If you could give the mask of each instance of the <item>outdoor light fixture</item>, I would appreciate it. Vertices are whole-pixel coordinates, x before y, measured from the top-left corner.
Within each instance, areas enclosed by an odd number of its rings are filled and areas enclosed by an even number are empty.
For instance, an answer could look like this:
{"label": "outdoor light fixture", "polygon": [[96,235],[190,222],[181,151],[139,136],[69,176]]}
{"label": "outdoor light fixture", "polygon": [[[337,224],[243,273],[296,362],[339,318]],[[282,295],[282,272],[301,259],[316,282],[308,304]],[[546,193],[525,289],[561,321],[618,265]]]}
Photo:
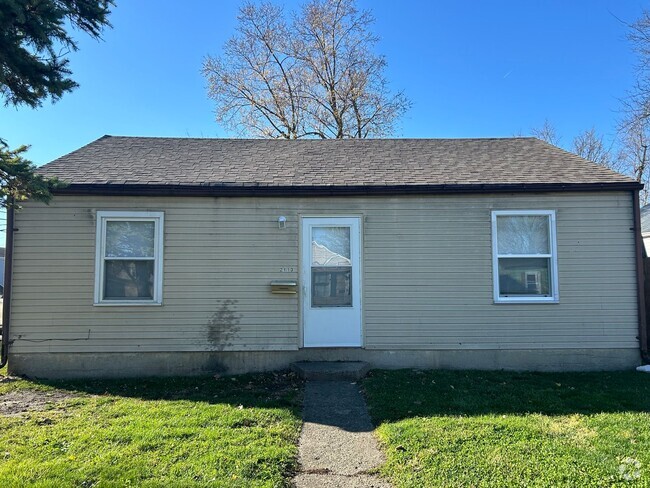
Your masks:
{"label": "outdoor light fixture", "polygon": [[285,216],[280,216],[278,219],[278,228],[281,229],[285,229],[287,220]]}

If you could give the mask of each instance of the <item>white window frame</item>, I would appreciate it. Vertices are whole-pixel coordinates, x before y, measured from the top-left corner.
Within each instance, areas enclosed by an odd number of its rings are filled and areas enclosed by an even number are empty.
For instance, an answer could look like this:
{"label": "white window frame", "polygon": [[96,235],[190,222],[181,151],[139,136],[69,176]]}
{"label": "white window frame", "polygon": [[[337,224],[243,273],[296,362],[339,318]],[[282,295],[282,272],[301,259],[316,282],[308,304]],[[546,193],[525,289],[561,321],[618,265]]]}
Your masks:
{"label": "white window frame", "polygon": [[[163,242],[164,212],[138,211],[96,211],[96,250],[94,306],[141,306],[162,305],[163,265]],[[145,221],[154,222],[155,226],[154,235],[154,272],[153,299],[133,300],[107,300],[103,298],[104,288],[106,229],[108,221]]]}
{"label": "white window frame", "polygon": [[[559,288],[557,254],[556,223],[556,210],[496,210],[491,213],[492,231],[493,278],[494,303],[559,303]],[[549,234],[550,254],[506,254],[502,255],[498,254],[497,225],[497,216],[547,216],[549,223]],[[550,296],[501,296],[499,288],[499,258],[549,258],[551,276],[550,280],[551,292]]]}

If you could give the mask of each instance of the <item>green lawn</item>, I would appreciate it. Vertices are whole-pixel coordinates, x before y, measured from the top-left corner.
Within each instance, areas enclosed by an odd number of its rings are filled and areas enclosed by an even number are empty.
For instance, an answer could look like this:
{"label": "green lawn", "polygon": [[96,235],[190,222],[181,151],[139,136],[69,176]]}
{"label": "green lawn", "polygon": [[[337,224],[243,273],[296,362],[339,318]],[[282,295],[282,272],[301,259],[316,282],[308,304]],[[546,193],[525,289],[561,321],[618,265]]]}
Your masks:
{"label": "green lawn", "polygon": [[[301,384],[290,373],[241,376],[107,381],[41,382],[22,380],[5,381],[0,370],[0,408],[4,399],[33,401],[32,410],[0,415],[0,478],[2,486],[228,486],[288,486],[295,468],[300,421]],[[549,374],[488,372],[406,371],[374,371],[363,382],[370,410],[388,459],[380,471],[398,487],[443,486],[447,487],[514,486],[650,486],[650,375],[638,373]]]}
{"label": "green lawn", "polygon": [[125,486],[288,486],[297,462],[297,440],[300,428],[300,384],[291,374],[266,374],[218,378],[213,377],[108,381],[89,381],[45,383],[22,380],[6,382],[0,376],[0,407],[3,399],[51,399],[37,410],[0,416],[0,485],[8,487],[29,485],[58,487]]}
{"label": "green lawn", "polygon": [[399,371],[374,371],[363,381],[370,410],[388,460],[380,471],[398,487],[489,487],[516,486],[541,487],[561,486],[590,487],[619,486],[650,486],[650,375],[636,372],[563,374],[487,372],[418,371],[403,370]]}

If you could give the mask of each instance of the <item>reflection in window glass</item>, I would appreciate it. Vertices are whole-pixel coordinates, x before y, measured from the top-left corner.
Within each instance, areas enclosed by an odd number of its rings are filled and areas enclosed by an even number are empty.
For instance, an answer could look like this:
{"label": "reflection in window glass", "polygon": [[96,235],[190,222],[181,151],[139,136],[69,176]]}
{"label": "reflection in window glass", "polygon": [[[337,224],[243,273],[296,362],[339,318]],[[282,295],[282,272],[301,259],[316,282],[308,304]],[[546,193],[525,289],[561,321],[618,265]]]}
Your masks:
{"label": "reflection in window glass", "polygon": [[136,261],[126,260],[105,260],[105,269],[104,299],[109,300],[113,299],[126,300],[153,299],[154,275],[154,260],[140,260]]}
{"label": "reflection in window glass", "polygon": [[352,307],[351,279],[351,267],[312,267],[312,307]]}
{"label": "reflection in window glass", "polygon": [[350,227],[312,227],[312,266],[351,266],[350,239]]}
{"label": "reflection in window glass", "polygon": [[106,222],[106,257],[154,257],[155,227],[155,223],[151,221],[112,221],[110,220]]}
{"label": "reflection in window glass", "polygon": [[538,216],[532,215],[515,216],[499,215],[497,219],[498,252],[500,255],[509,254],[550,254],[549,233],[549,218],[545,215]]}
{"label": "reflection in window glass", "polygon": [[550,296],[551,285],[550,262],[550,258],[501,258],[499,261],[499,291],[501,296],[528,296],[533,295]]}

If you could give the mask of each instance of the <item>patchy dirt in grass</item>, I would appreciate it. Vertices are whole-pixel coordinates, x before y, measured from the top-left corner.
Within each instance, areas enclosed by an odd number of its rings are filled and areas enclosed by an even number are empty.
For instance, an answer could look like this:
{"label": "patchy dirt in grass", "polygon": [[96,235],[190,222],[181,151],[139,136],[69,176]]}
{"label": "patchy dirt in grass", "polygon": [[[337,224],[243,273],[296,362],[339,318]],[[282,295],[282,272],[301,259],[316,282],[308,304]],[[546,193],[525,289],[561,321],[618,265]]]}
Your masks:
{"label": "patchy dirt in grass", "polygon": [[578,415],[572,415],[568,416],[562,416],[557,418],[549,419],[548,424],[546,427],[552,435],[568,438],[580,444],[586,444],[597,436],[597,432],[594,430],[584,425],[583,419]]}
{"label": "patchy dirt in grass", "polygon": [[42,411],[51,409],[57,407],[63,402],[69,399],[78,397],[79,395],[69,392],[55,390],[51,391],[20,390],[16,391],[11,391],[0,395],[0,416],[13,416],[32,411]]}

